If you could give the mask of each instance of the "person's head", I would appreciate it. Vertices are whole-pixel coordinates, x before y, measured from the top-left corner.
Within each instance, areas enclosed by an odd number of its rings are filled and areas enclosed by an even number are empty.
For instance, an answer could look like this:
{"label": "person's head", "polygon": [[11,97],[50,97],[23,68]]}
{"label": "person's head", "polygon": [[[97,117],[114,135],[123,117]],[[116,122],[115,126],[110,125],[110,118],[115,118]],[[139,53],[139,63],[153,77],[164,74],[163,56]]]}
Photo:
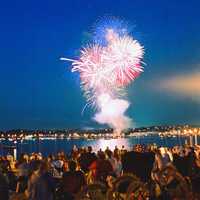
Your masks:
{"label": "person's head", "polygon": [[50,162],[54,160],[54,157],[51,153],[50,156],[49,154],[47,158],[48,162]]}
{"label": "person's head", "polygon": [[44,174],[45,173],[49,170],[49,166],[47,161],[41,161],[40,164],[39,168],[40,174]]}
{"label": "person's head", "polygon": [[0,163],[0,172],[7,173],[8,169],[7,164],[6,165],[5,161],[2,160]]}
{"label": "person's head", "polygon": [[19,158],[18,163],[19,161],[19,164],[26,162],[26,159],[24,158],[24,154],[22,153]]}
{"label": "person's head", "polygon": [[38,171],[39,170],[41,165],[41,161],[37,160],[32,160],[30,164],[30,170],[31,172]]}
{"label": "person's head", "polygon": [[68,165],[69,171],[76,171],[77,165],[75,161],[71,160],[68,162]]}
{"label": "person's head", "polygon": [[159,149],[158,149],[156,150],[155,151],[155,158],[158,158],[156,157],[161,158],[162,157],[161,153]]}
{"label": "person's head", "polygon": [[194,149],[195,148],[191,147],[189,148],[191,153],[194,153]]}
{"label": "person's head", "polygon": [[60,155],[63,157],[65,157],[65,154],[63,150],[60,152]]}
{"label": "person's head", "polygon": [[118,153],[114,153],[114,157],[118,162],[120,159],[120,155]]}
{"label": "person's head", "polygon": [[100,152],[98,156],[100,157],[98,158],[104,160],[106,157],[104,153],[105,152]]}
{"label": "person's head", "polygon": [[88,152],[91,153],[92,151],[92,147],[90,146],[88,146]]}
{"label": "person's head", "polygon": [[164,147],[160,147],[159,151],[160,149],[160,154],[163,155],[166,153],[165,148]]}
{"label": "person's head", "polygon": [[108,158],[112,158],[112,151],[107,151],[106,153],[108,157]]}
{"label": "person's head", "polygon": [[24,154],[24,158],[28,164],[29,161],[29,156],[26,154]]}
{"label": "person's head", "polygon": [[7,160],[11,163],[15,162],[14,161],[14,157],[12,155],[8,154],[7,156]]}

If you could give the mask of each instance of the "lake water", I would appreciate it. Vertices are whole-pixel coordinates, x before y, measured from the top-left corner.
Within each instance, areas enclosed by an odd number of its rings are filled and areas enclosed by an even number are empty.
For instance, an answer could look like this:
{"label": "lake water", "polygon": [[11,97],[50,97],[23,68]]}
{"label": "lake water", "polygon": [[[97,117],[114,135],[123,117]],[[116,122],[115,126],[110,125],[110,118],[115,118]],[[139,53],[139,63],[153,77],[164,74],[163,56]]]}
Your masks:
{"label": "lake water", "polygon": [[[133,145],[138,144],[151,144],[155,143],[159,146],[167,146],[169,147],[177,145],[184,145],[186,140],[189,141],[189,137],[162,137],[162,138],[157,135],[147,135],[149,136],[132,137],[113,139],[94,139],[90,140],[84,139],[57,139],[29,140],[23,140],[23,142],[18,141],[16,145],[12,142],[6,141],[0,141],[1,145],[0,152],[1,156],[3,154],[5,155],[8,151],[9,150],[3,148],[3,146],[8,145],[16,146],[17,152],[18,155],[23,152],[23,153],[40,152],[44,155],[46,156],[50,154],[58,152],[63,150],[67,153],[69,153],[74,145],[78,147],[88,146],[92,146],[95,152],[101,148],[103,151],[107,146],[111,149],[115,149],[113,148],[117,145],[120,149],[123,144],[127,149],[131,149]],[[198,144],[200,144],[200,138],[198,135]]]}

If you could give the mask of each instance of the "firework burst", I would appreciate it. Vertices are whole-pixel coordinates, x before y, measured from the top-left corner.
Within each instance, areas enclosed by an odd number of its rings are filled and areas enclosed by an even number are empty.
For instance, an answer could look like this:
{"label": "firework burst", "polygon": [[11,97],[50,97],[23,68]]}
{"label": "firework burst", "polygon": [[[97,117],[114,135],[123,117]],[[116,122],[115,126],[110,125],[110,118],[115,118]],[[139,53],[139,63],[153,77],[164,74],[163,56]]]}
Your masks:
{"label": "firework burst", "polygon": [[[88,102],[86,105],[92,105],[98,109],[98,113],[95,115],[94,119],[100,123],[106,123],[117,130],[121,130],[127,127],[130,122],[130,119],[124,115],[125,112],[129,105],[129,102],[120,98],[125,97],[126,92],[125,87],[137,78],[143,70],[142,64],[142,60],[144,53],[144,48],[140,45],[138,41],[133,39],[128,33],[126,28],[122,27],[123,23],[120,21],[116,21],[110,20],[108,24],[101,24],[96,30],[94,34],[94,44],[91,44],[81,50],[79,59],[75,60],[64,58],[62,60],[72,61],[72,72],[80,72],[81,87]],[[112,27],[113,23],[115,26]]]}
{"label": "firework burst", "polygon": [[107,48],[108,49],[104,59],[106,60],[108,66],[112,67],[115,74],[116,82],[117,85],[125,86],[135,79],[143,70],[143,68],[141,64],[141,60],[143,56],[144,52],[143,48],[139,43],[139,42],[128,36],[126,36],[121,38],[119,37],[115,39],[110,42]]}

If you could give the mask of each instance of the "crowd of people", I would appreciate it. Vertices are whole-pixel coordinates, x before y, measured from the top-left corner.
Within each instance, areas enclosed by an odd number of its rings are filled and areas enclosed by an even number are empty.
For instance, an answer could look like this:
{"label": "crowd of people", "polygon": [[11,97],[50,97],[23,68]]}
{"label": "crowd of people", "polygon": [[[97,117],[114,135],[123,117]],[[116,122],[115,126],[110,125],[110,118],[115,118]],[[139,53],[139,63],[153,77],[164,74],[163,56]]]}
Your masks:
{"label": "crowd of people", "polygon": [[141,200],[196,200],[200,199],[200,146],[193,147],[187,146],[176,146],[172,148],[158,147],[151,145],[146,146],[137,144],[129,152],[124,146],[120,147],[116,146],[113,151],[108,148],[104,151],[100,149],[98,152],[93,152],[92,146],[80,148],[74,147],[68,155],[64,152],[59,152],[55,155],[50,155],[44,158],[41,153],[21,154],[16,161],[12,155],[0,156],[0,200],[84,200],[88,199],[103,200],[117,200],[121,199],[134,200],[134,199]]}

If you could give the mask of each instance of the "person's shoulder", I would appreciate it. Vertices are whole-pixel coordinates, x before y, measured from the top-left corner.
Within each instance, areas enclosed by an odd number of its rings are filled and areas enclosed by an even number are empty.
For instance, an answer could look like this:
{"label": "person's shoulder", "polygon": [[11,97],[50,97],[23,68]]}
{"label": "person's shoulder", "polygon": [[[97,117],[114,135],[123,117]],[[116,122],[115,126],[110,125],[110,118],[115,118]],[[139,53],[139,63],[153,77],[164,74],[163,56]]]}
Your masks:
{"label": "person's shoulder", "polygon": [[74,176],[75,177],[78,179],[84,177],[84,173],[80,171],[75,171]]}
{"label": "person's shoulder", "polygon": [[77,173],[75,174],[82,176],[86,175],[81,171],[80,170],[75,172]]}
{"label": "person's shoulder", "polygon": [[34,173],[33,172],[29,179],[30,183],[33,185],[37,183],[40,178],[40,176],[39,176]]}
{"label": "person's shoulder", "polygon": [[86,155],[90,157],[94,157],[95,156],[96,158],[96,154],[93,152],[87,152]]}
{"label": "person's shoulder", "polygon": [[66,176],[68,176],[70,173],[71,172],[67,171],[63,173],[63,177]]}
{"label": "person's shoulder", "polygon": [[88,154],[84,152],[83,154],[82,152],[79,158],[85,158],[87,155]]}
{"label": "person's shoulder", "polygon": [[42,176],[46,179],[52,179],[53,177],[51,173],[49,172],[47,172]]}

